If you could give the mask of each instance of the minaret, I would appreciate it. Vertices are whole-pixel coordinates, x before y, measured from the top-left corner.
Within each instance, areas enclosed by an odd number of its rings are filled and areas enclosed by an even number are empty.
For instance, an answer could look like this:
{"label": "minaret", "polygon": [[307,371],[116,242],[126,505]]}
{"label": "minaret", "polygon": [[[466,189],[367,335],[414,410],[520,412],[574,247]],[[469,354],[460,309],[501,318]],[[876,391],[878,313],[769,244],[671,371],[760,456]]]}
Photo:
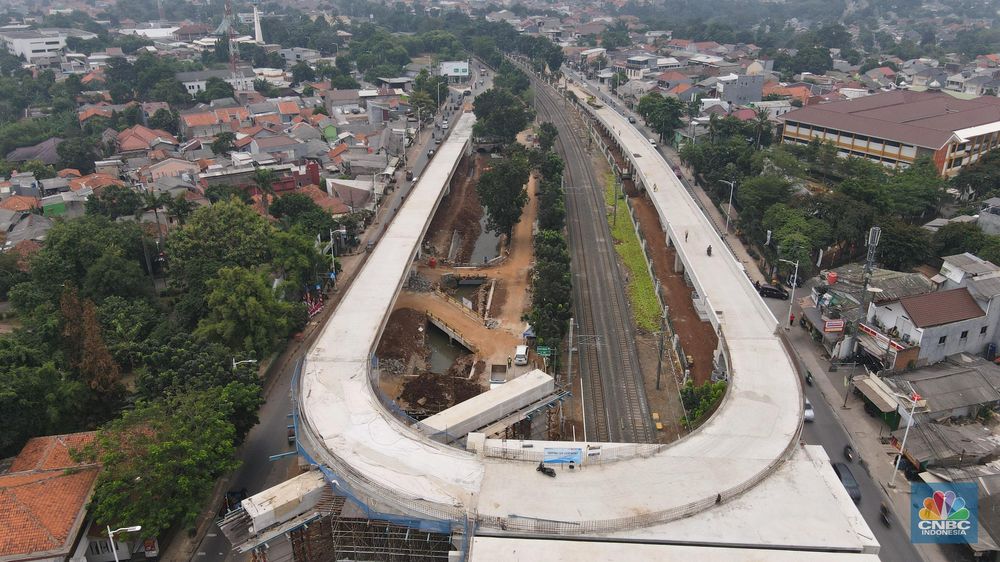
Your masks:
{"label": "minaret", "polygon": [[255,42],[260,45],[263,45],[264,43],[260,19],[260,14],[258,8],[255,3],[253,7],[254,13],[254,20]]}

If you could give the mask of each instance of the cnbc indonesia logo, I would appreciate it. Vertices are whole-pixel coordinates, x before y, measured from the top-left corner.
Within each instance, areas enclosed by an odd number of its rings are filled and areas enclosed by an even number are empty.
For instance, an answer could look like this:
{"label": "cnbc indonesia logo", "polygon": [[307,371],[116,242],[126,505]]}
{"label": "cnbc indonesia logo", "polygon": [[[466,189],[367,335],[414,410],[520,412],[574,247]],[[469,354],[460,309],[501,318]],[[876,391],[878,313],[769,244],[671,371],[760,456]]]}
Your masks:
{"label": "cnbc indonesia logo", "polygon": [[[914,499],[924,498],[922,504],[913,506],[916,515],[913,519],[912,538],[914,542],[969,543],[977,542],[977,522],[975,516],[978,492],[977,485],[960,484],[947,486],[938,485],[934,486],[920,485],[914,486]],[[972,486],[971,490],[953,489],[961,486]],[[927,488],[922,490],[917,488]]]}

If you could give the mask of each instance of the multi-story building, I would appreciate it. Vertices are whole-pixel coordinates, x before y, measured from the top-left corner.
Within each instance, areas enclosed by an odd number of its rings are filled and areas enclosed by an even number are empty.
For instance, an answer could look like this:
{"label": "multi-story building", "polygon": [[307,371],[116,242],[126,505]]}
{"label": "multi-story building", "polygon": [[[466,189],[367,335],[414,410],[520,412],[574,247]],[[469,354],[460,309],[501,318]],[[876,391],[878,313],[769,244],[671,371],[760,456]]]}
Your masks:
{"label": "multi-story building", "polygon": [[1000,98],[990,97],[961,100],[940,92],[918,92],[898,90],[845,101],[808,106],[782,116],[784,123],[781,141],[806,144],[815,139],[833,144],[841,155],[867,158],[893,168],[907,167],[920,157],[929,155],[942,176],[949,177],[956,175],[963,166],[976,162],[983,154],[1000,144]]}
{"label": "multi-story building", "polygon": [[180,72],[175,74],[176,79],[182,83],[189,94],[193,97],[206,88],[207,81],[211,78],[219,78],[230,84],[237,91],[253,91],[253,83],[256,76],[252,70],[243,68],[237,68],[235,74],[229,70],[213,70],[186,72]]}
{"label": "multi-story building", "polygon": [[59,63],[67,38],[73,36],[86,40],[98,38],[96,34],[75,29],[49,28],[47,29],[34,29],[0,30],[0,42],[8,52],[23,57],[29,64],[48,65]]}

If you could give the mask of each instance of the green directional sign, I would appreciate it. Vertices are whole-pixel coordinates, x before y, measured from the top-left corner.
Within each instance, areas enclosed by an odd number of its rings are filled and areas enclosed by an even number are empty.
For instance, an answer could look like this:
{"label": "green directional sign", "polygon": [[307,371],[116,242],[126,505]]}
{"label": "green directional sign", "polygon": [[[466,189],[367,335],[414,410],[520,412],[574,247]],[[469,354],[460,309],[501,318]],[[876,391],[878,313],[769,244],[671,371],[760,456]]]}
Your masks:
{"label": "green directional sign", "polygon": [[537,354],[542,357],[550,357],[552,353],[551,348],[546,346],[538,346],[536,350]]}

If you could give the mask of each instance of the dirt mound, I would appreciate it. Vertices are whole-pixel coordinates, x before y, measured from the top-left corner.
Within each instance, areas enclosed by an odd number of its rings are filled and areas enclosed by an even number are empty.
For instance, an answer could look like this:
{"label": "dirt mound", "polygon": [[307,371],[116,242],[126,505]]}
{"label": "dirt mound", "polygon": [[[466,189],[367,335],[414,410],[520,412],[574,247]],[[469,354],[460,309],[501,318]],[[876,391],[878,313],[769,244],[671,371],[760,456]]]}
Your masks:
{"label": "dirt mound", "polygon": [[377,347],[376,354],[380,359],[392,359],[407,363],[413,355],[424,352],[424,330],[426,323],[426,317],[425,313],[409,308],[401,308],[393,311],[387,321],[385,329]]}

